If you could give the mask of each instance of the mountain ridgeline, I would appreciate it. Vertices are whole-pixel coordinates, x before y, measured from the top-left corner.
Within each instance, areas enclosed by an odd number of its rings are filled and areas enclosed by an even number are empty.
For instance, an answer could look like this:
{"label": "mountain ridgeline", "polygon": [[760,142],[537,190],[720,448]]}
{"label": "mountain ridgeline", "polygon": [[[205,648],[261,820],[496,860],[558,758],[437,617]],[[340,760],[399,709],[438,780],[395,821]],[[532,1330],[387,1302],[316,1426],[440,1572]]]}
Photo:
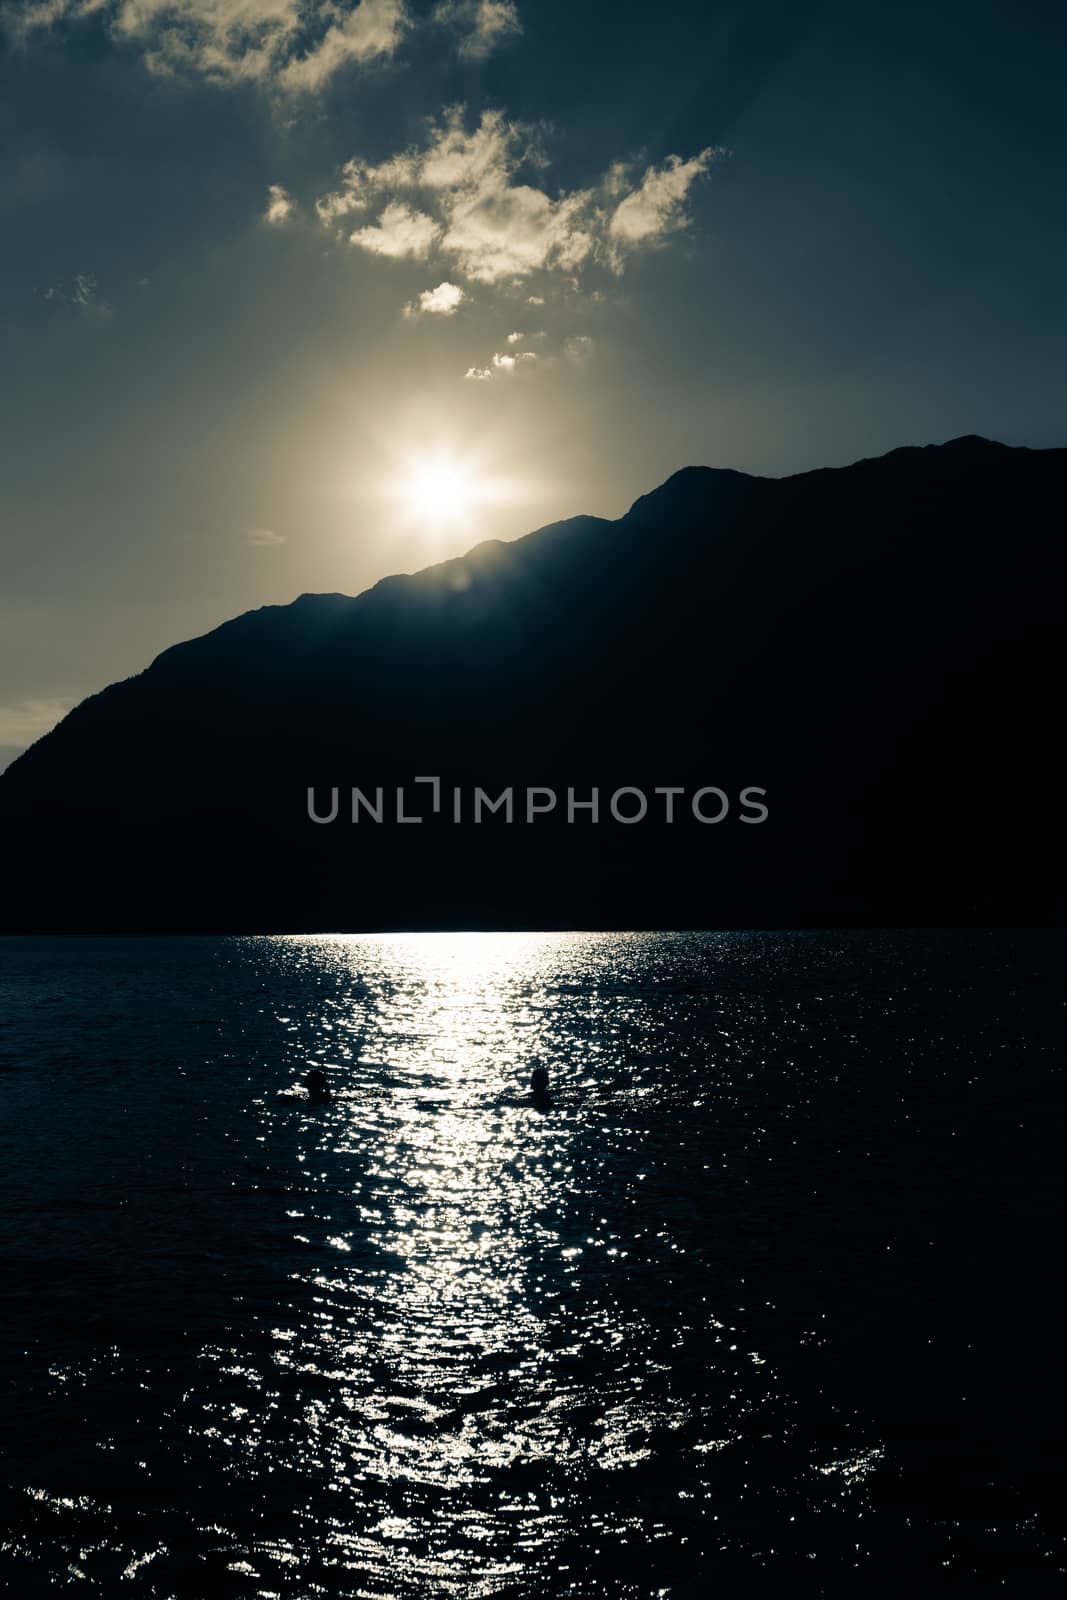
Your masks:
{"label": "mountain ridgeline", "polygon": [[1050,922],[1062,919],[1064,896],[1060,769],[1063,537],[1067,450],[1034,451],[968,438],[778,480],[704,468],[683,469],[615,522],[581,516],[407,576],[388,578],[360,596],[314,595],[242,615],[205,636],[164,651],[145,672],[86,700],[0,777],[0,818],[6,843],[0,925],[7,931],[337,930],[436,927],[605,927]]}

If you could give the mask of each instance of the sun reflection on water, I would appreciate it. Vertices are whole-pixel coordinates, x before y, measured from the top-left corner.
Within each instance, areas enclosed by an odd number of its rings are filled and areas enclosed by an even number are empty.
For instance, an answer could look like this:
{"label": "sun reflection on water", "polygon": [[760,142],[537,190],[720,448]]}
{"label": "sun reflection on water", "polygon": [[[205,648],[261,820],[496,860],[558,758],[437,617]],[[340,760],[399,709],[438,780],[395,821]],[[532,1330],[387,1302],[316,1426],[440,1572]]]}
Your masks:
{"label": "sun reflection on water", "polygon": [[[587,1012],[589,1057],[561,1047],[555,979],[562,965],[574,983],[584,936],[469,934],[445,939],[414,935],[313,941],[317,961],[356,978],[381,961],[394,980],[370,1005],[330,1009],[330,1039],[307,1059],[338,1057],[337,1034],[356,1033],[360,1048],[330,1072],[336,1100],[307,1121],[307,1165],[325,1188],[338,1162],[361,1175],[346,1203],[330,1199],[329,1268],[316,1267],[306,1281],[324,1306],[311,1323],[278,1347],[278,1366],[335,1383],[337,1405],[311,1400],[305,1414],[309,1443],[340,1484],[361,1489],[394,1512],[360,1535],[339,1526],[330,1535],[350,1559],[369,1560],[376,1541],[387,1541],[395,1562],[403,1548],[424,1582],[434,1578],[426,1551],[459,1541],[468,1578],[494,1582],[512,1568],[488,1557],[486,1546],[508,1546],[516,1513],[524,1516],[524,1559],[559,1538],[565,1521],[564,1471],[606,1471],[648,1459],[648,1428],[679,1426],[684,1407],[653,1403],[646,1391],[641,1319],[608,1292],[609,1268],[627,1255],[610,1228],[575,1242],[563,1200],[576,1177],[575,1143],[584,1136],[588,1069],[601,1063],[604,1032],[596,999]],[[572,1321],[566,1313],[587,1272],[586,1256],[599,1256],[604,1291]],[[527,1083],[534,1059],[548,1064],[557,1098],[545,1108],[532,1102]]]}

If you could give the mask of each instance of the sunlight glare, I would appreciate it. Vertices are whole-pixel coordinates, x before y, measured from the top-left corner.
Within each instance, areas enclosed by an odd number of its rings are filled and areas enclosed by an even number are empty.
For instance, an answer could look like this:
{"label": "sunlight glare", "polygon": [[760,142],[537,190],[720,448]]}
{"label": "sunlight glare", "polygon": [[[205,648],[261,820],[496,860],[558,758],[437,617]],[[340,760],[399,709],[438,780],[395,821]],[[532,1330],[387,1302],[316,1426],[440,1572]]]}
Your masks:
{"label": "sunlight glare", "polygon": [[482,534],[485,512],[495,507],[515,502],[523,491],[518,481],[493,475],[486,462],[473,453],[443,446],[401,456],[389,481],[384,485],[385,493],[410,531],[440,539],[458,533],[476,536]]}
{"label": "sunlight glare", "polygon": [[480,488],[467,468],[458,461],[437,456],[412,465],[404,487],[404,496],[409,511],[424,526],[446,528],[456,527],[467,519],[480,497]]}

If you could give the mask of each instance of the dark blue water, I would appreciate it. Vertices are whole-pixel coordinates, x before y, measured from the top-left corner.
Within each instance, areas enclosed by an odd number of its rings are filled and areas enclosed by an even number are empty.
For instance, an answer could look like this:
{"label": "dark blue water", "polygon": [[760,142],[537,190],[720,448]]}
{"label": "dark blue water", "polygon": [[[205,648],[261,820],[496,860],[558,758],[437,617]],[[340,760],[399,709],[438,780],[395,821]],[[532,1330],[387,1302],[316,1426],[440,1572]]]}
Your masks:
{"label": "dark blue water", "polygon": [[[1057,1289],[1064,940],[1051,934],[801,934],[0,940],[0,1259],[4,1295],[0,1339],[0,1580],[14,1594],[307,1597],[593,1596],[1054,1594],[1065,1567],[1056,1490],[1062,1462]],[[337,1093],[323,1108],[280,1096],[312,1064]],[[552,1105],[532,1105],[525,1084],[537,1058],[553,1075]]]}

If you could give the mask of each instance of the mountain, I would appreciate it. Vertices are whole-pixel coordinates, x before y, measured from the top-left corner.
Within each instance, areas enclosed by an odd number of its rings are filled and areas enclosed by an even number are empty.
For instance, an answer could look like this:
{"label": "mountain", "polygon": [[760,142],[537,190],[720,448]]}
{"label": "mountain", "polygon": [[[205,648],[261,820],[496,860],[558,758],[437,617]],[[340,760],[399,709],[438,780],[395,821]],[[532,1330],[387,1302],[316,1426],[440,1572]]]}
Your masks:
{"label": "mountain", "polygon": [[[777,480],[695,466],[679,472],[615,522],[580,516],[350,596],[317,594],[243,614],[207,635],[164,651],[146,671],[85,701],[0,776],[0,822],[7,842],[0,925],[8,931],[673,926],[1048,922],[1063,916],[1060,780],[1064,450],[1033,451],[967,438]],[[517,812],[469,820],[476,787],[495,798],[510,787]],[[693,794],[718,788],[730,807],[720,823],[694,816]],[[524,820],[529,785],[557,791],[556,810]],[[384,818],[350,821],[354,785]],[[338,788],[337,821],[309,820],[308,789],[324,817]],[[565,806],[600,792],[601,818]],[[396,788],[424,822],[395,819]],[[723,807],[712,792],[697,801],[704,818]],[[680,790],[667,823],[665,787]]]}

